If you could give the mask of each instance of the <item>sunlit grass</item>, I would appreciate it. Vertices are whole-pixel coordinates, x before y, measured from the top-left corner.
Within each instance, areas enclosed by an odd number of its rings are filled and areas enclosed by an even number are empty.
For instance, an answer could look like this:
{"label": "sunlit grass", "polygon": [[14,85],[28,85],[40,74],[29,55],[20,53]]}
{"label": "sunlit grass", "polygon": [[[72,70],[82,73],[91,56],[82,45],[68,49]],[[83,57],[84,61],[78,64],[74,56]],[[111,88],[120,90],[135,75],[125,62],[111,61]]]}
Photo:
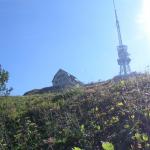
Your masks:
{"label": "sunlit grass", "polygon": [[100,150],[103,149],[109,150],[118,149],[123,150],[121,149],[141,150],[139,149],[148,150],[150,147],[150,130],[149,126],[150,122],[150,76],[147,74],[133,77],[126,80],[117,81],[111,80],[103,84],[92,85],[84,88],[77,88],[58,93],[52,93],[40,95],[34,95],[19,97],[0,97],[0,149],[54,149],[58,150],[87,149],[91,150],[96,149]]}

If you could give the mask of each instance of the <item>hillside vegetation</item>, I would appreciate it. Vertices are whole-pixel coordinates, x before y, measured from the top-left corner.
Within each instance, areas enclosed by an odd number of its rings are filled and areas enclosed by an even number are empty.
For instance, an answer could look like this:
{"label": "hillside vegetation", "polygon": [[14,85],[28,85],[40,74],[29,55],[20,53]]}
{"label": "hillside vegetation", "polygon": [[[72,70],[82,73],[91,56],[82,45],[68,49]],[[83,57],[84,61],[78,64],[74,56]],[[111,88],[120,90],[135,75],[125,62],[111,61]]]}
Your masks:
{"label": "hillside vegetation", "polygon": [[136,77],[132,77],[128,79],[115,82],[111,80],[105,83],[81,88],[75,88],[58,93],[49,93],[40,95],[36,95],[15,97],[0,97],[0,149],[5,150],[82,150],[150,150],[150,75],[141,75]]}

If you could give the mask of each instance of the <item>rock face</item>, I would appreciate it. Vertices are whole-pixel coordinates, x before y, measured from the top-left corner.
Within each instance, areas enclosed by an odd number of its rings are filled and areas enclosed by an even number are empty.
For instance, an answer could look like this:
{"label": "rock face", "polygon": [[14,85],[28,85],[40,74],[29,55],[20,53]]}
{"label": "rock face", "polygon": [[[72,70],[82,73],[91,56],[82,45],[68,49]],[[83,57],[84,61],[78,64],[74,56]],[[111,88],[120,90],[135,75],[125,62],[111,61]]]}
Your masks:
{"label": "rock face", "polygon": [[52,81],[53,87],[57,87],[61,88],[74,86],[77,85],[83,85],[83,83],[82,83],[78,80],[77,79],[77,78],[72,75],[61,69],[59,69],[57,73],[55,75]]}

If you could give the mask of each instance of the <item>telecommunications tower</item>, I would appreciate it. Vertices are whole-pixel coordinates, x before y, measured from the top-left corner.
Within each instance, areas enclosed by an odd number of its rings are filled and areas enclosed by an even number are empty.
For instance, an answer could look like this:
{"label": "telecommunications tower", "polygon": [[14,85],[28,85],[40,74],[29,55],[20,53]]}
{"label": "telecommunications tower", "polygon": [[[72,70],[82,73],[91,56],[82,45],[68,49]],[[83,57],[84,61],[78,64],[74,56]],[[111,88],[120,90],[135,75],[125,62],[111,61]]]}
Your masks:
{"label": "telecommunications tower", "polygon": [[120,72],[119,74],[120,76],[127,75],[130,73],[130,66],[129,64],[131,60],[129,57],[129,55],[127,51],[127,47],[128,49],[127,45],[124,45],[122,41],[122,38],[120,28],[119,22],[117,14],[117,11],[115,5],[115,1],[113,0],[114,10],[115,12],[116,24],[118,36],[119,44],[117,47],[118,54],[118,58],[117,62],[118,60],[118,64],[120,67]]}

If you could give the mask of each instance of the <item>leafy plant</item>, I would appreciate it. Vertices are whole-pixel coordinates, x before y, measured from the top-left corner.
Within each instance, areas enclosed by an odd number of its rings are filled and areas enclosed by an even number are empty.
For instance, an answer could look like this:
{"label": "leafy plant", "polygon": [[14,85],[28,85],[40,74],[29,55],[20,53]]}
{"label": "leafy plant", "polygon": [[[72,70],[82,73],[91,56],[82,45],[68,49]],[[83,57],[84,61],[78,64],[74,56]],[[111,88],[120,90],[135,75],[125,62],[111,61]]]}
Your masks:
{"label": "leafy plant", "polygon": [[83,135],[85,132],[85,128],[83,124],[80,126],[80,130]]}
{"label": "leafy plant", "polygon": [[147,142],[149,139],[148,135],[146,134],[142,134],[142,138],[144,142]]}
{"label": "leafy plant", "polygon": [[105,150],[114,150],[114,145],[112,143],[108,142],[102,142],[102,148]]}
{"label": "leafy plant", "polygon": [[74,148],[71,149],[73,150],[82,150],[78,147],[74,147]]}

